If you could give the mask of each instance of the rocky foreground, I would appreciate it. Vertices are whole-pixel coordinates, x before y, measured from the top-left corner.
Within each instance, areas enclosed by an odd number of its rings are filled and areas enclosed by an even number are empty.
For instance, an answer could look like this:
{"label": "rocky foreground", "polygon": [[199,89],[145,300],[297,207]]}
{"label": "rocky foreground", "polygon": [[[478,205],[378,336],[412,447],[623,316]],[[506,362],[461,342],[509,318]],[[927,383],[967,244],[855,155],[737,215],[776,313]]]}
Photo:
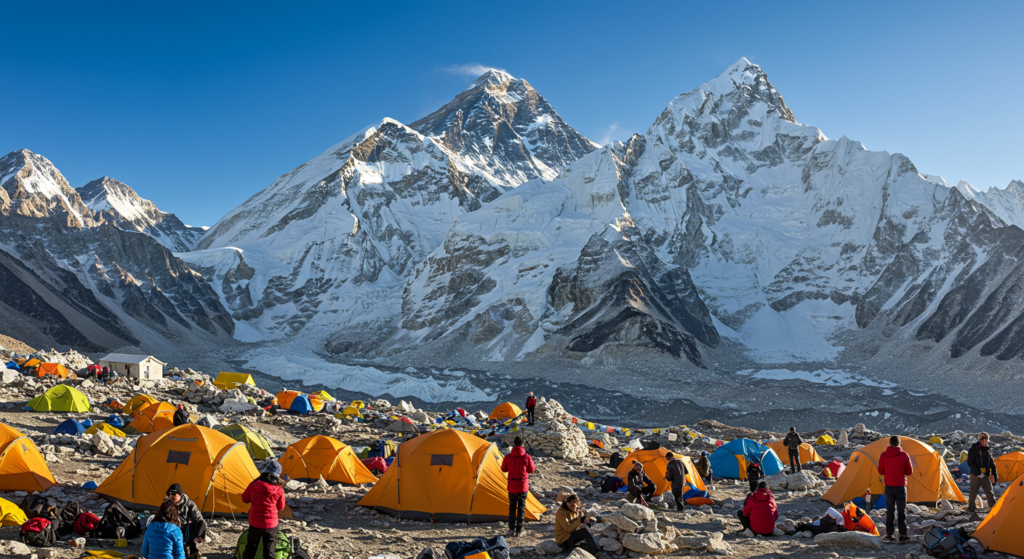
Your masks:
{"label": "rocky foreground", "polygon": [[[717,504],[677,512],[658,497],[652,510],[625,503],[620,494],[600,494],[599,482],[613,471],[580,429],[557,401],[540,401],[537,425],[495,439],[504,453],[513,435],[522,435],[539,468],[531,478],[531,490],[549,510],[539,522],[529,523],[523,536],[508,539],[513,557],[566,556],[553,542],[556,497],[569,491],[579,494],[592,514],[601,519],[594,529],[607,556],[640,558],[646,555],[729,555],[742,558],[790,555],[805,557],[914,557],[926,555],[920,537],[932,526],[973,528],[981,521],[961,511],[962,504],[939,502],[935,508],[909,506],[910,544],[883,544],[881,539],[855,533],[761,537],[742,532],[736,513],[746,493],[746,483],[716,479],[710,490]],[[113,411],[100,405],[112,397],[122,402],[141,392],[172,403],[184,402],[197,421],[209,425],[239,423],[265,435],[279,455],[290,443],[315,434],[326,434],[359,449],[381,439],[397,439],[385,430],[386,419],[359,423],[343,422],[328,414],[294,415],[268,412],[249,403],[271,396],[281,387],[245,388],[233,391],[213,390],[210,377],[199,372],[170,368],[167,379],[133,384],[123,380],[109,386],[88,379],[72,378],[60,382],[75,386],[89,397],[95,409],[89,414],[34,413],[21,410],[28,400],[59,381],[6,374],[0,387],[0,420],[34,438],[59,485],[45,493],[57,507],[74,500],[100,517],[106,502],[81,486],[88,481],[102,482],[130,452],[137,437],[122,439],[101,433],[76,437],[50,434],[59,423],[69,418],[104,421]],[[402,521],[354,506],[371,486],[351,487],[289,481],[285,493],[296,518],[282,521],[282,528],[300,539],[313,558],[413,558],[425,547],[443,547],[446,543],[507,534],[503,524],[460,525]],[[822,463],[790,476],[781,474],[768,480],[779,505],[781,523],[807,522],[820,518],[831,505],[820,499],[832,482],[818,476]],[[643,437],[695,458],[701,450],[714,451],[716,441],[743,437],[765,440],[778,437],[778,433],[730,427],[709,420],[683,428],[673,428]],[[815,447],[825,461],[837,458],[847,461],[854,450],[885,435],[858,426],[801,433],[806,441],[828,432],[843,445]],[[233,557],[238,536],[248,526],[244,517],[214,519],[201,553],[211,558]],[[79,557],[83,551],[65,541],[47,549],[29,548],[17,541],[18,527],[0,527],[0,556]],[[366,403],[383,417],[406,415],[418,422],[432,422],[439,414],[381,400]],[[940,453],[956,458],[974,439],[963,432],[936,434],[902,434],[923,440],[941,436]],[[1006,432],[992,435],[993,456],[1021,447],[1024,439]],[[45,360],[61,362],[73,370],[83,370],[89,359],[74,353],[38,355]],[[618,448],[634,442],[602,433],[604,449]],[[113,549],[114,541],[88,539],[86,549]],[[19,504],[25,493],[0,493],[0,497]],[[141,550],[141,536],[121,552],[136,554]],[[884,511],[871,513],[880,528],[884,523]],[[587,559],[586,551],[575,550],[573,559]],[[194,380],[202,380],[207,389],[196,390]],[[998,553],[987,553],[984,557],[1003,557]]]}

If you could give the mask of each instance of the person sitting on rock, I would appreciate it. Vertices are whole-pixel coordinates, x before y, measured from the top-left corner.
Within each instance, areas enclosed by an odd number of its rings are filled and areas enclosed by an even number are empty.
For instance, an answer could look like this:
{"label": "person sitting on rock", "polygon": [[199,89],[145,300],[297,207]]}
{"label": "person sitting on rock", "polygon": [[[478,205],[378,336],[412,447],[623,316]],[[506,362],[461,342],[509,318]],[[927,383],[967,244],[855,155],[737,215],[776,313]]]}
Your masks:
{"label": "person sitting on rock", "polygon": [[651,479],[645,472],[642,463],[634,459],[632,468],[627,477],[627,481],[628,491],[630,495],[630,502],[635,502],[640,499],[644,504],[648,504],[653,497],[656,490],[656,486]]}
{"label": "person sitting on rock", "polygon": [[167,489],[166,500],[175,505],[179,524],[183,537],[187,559],[199,558],[198,544],[202,543],[207,531],[207,525],[201,514],[197,505],[184,493],[180,484],[174,483]]}
{"label": "person sitting on rock", "polygon": [[779,516],[777,506],[773,495],[767,487],[767,483],[761,480],[753,492],[747,498],[742,509],[739,513],[740,520],[744,527],[756,534],[769,536],[775,532],[775,523]]}
{"label": "person sitting on rock", "polygon": [[555,541],[564,551],[568,551],[582,543],[586,544],[587,549],[593,556],[601,553],[602,549],[598,544],[596,539],[589,529],[592,522],[577,495],[571,494],[564,499],[563,503],[556,513],[555,520]]}

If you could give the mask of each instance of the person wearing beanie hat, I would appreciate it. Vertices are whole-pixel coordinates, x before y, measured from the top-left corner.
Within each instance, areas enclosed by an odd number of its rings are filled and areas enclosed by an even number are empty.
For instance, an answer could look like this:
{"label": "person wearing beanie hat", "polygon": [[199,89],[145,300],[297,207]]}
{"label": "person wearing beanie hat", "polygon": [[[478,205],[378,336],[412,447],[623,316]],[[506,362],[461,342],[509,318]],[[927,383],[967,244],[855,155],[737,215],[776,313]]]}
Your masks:
{"label": "person wearing beanie hat", "polygon": [[190,559],[201,557],[197,545],[203,542],[208,527],[200,512],[198,507],[184,492],[179,483],[174,483],[167,490],[165,500],[175,505],[182,534],[186,557]]}
{"label": "person wearing beanie hat", "polygon": [[191,423],[191,421],[187,410],[185,409],[183,404],[179,403],[175,412],[172,417],[173,426],[177,427],[178,426]]}
{"label": "person wearing beanie hat", "polygon": [[279,525],[278,513],[285,508],[285,499],[281,478],[282,468],[279,462],[271,461],[264,467],[260,477],[250,483],[243,493],[242,502],[251,504],[248,518],[250,526],[242,559],[254,559],[258,546],[262,545],[263,558],[275,557]]}

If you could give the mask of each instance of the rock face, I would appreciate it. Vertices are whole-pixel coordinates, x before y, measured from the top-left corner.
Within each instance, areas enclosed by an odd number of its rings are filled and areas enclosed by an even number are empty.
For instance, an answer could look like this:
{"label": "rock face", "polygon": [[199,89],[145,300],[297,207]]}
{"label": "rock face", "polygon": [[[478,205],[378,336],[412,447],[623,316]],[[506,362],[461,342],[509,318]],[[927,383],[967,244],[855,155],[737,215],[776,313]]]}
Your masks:
{"label": "rock face", "polygon": [[835,550],[868,551],[882,549],[883,546],[879,537],[860,532],[836,532],[830,533],[820,534],[814,537],[815,544],[826,549]]}
{"label": "rock face", "polygon": [[459,216],[482,206],[509,188],[536,177],[552,178],[566,165],[597,147],[569,127],[528,83],[502,73],[488,73],[443,108],[410,126],[388,118],[377,122],[288,173],[221,219],[198,244],[199,251],[182,256],[212,279],[235,319],[252,323],[258,336],[273,338],[296,334],[315,318],[329,321],[338,329],[329,344],[331,352],[354,352],[392,332],[406,278],[418,263],[444,240],[445,234]]}
{"label": "rock face", "polygon": [[521,437],[528,452],[577,462],[589,454],[586,439],[578,427],[572,424],[572,418],[557,401],[543,398],[538,399],[536,410],[536,421],[534,426],[520,424],[518,431],[508,431],[502,439],[510,445],[516,436]]}
{"label": "rock face", "polygon": [[96,214],[98,218],[125,230],[145,233],[172,252],[181,252],[193,250],[195,245],[205,232],[204,228],[187,226],[174,215],[160,211],[153,202],[143,199],[130,186],[109,177],[102,177],[76,189],[84,204]]}
{"label": "rock face", "polygon": [[641,533],[639,534],[624,534],[620,540],[622,544],[626,549],[640,553],[647,554],[661,554],[666,552],[666,546],[657,533]]}
{"label": "rock face", "polygon": [[[106,221],[106,217],[89,209],[56,168],[43,157],[23,149],[0,158],[0,234],[5,239],[0,247],[0,311],[5,317],[0,330],[37,347],[72,346],[87,352],[177,340],[183,343],[215,341],[234,332],[234,324],[208,283],[168,250],[147,235],[124,231]],[[17,326],[14,332],[3,330]]]}

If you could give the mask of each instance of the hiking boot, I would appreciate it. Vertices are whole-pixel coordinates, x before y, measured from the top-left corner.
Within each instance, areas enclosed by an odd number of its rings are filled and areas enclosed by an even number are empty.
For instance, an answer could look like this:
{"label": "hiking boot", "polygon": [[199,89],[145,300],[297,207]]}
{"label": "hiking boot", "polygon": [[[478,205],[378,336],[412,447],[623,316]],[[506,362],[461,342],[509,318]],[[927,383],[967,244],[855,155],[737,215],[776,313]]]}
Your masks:
{"label": "hiking boot", "polygon": [[883,539],[883,541],[887,543],[891,543],[895,541],[895,540],[894,536],[890,535],[886,535]]}
{"label": "hiking boot", "polygon": [[900,544],[909,542],[909,537],[905,535],[900,535],[898,540]]}
{"label": "hiking boot", "polygon": [[514,537],[521,537],[523,533],[523,531],[524,530],[520,529],[516,531],[515,530]]}

